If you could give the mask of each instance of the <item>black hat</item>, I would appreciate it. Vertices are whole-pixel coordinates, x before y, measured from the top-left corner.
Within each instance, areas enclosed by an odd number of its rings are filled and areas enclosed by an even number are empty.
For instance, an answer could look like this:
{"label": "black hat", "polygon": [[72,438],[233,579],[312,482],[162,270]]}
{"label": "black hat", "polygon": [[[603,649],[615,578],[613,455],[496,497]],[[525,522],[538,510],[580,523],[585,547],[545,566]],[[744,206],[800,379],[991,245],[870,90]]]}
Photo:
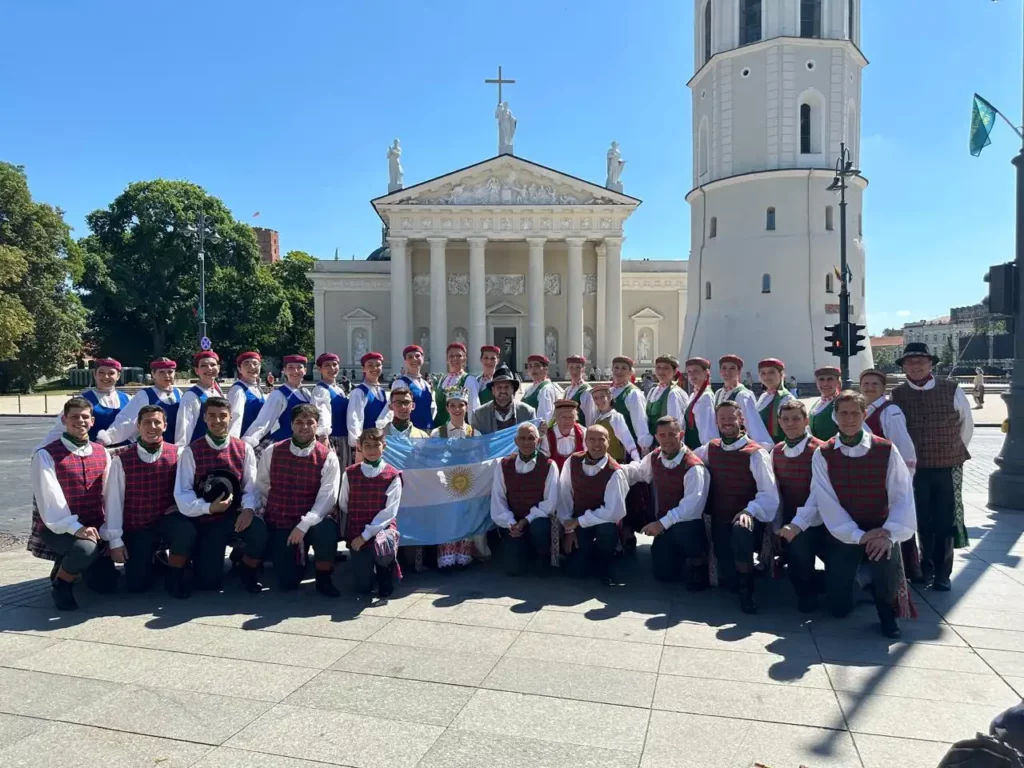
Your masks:
{"label": "black hat", "polygon": [[229,470],[222,468],[218,468],[211,471],[203,481],[200,494],[204,501],[210,503],[227,498],[228,495],[232,496],[232,503],[226,513],[234,512],[241,507],[241,484],[239,479]]}
{"label": "black hat", "polygon": [[897,365],[902,365],[905,359],[909,357],[926,357],[930,359],[933,365],[939,364],[939,358],[932,353],[928,345],[923,342],[911,342],[905,345],[902,355],[895,361]]}
{"label": "black hat", "polygon": [[493,385],[494,383],[506,381],[512,385],[513,394],[517,392],[519,388],[519,380],[513,374],[506,364],[501,364],[496,367],[489,386]]}

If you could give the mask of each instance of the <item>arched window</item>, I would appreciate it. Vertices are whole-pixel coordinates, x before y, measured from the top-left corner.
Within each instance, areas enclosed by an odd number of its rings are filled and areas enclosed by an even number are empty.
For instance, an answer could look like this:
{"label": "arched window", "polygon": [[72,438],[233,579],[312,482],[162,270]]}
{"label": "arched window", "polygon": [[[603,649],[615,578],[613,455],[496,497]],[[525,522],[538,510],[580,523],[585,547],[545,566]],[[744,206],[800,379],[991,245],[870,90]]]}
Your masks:
{"label": "arched window", "polygon": [[709,238],[717,238],[717,217],[712,216],[710,220],[709,231]]}
{"label": "arched window", "polygon": [[707,280],[705,287],[705,299],[709,301],[712,297],[712,291],[711,282]]}
{"label": "arched window", "polygon": [[704,37],[704,62],[709,61],[712,55],[712,0],[708,0],[705,4],[703,21],[704,27],[703,31]]}
{"label": "arched window", "polygon": [[825,207],[825,229],[828,231],[834,231],[834,211],[833,206],[830,205]]}
{"label": "arched window", "polygon": [[800,105],[800,154],[812,154],[812,109],[810,104],[806,103]]}
{"label": "arched window", "polygon": [[858,214],[858,236],[863,237],[863,225],[862,227],[863,221],[862,214]]}
{"label": "arched window", "polygon": [[848,9],[847,7],[848,15],[848,39],[851,41],[855,41],[855,0],[848,0]]}
{"label": "arched window", "polygon": [[762,281],[761,292],[764,294],[771,292],[771,275],[767,273],[762,275]]}
{"label": "arched window", "polygon": [[739,45],[746,45],[761,40],[762,17],[761,0],[740,0],[739,33]]}
{"label": "arched window", "polygon": [[776,209],[773,207],[768,207],[766,213],[766,229],[773,232],[776,228]]}
{"label": "arched window", "polygon": [[800,36],[804,38],[820,38],[822,35],[821,12],[821,0],[801,0],[800,5]]}
{"label": "arched window", "polygon": [[825,279],[825,287],[826,293],[830,294],[834,294],[834,289],[833,276],[831,273],[827,273]]}

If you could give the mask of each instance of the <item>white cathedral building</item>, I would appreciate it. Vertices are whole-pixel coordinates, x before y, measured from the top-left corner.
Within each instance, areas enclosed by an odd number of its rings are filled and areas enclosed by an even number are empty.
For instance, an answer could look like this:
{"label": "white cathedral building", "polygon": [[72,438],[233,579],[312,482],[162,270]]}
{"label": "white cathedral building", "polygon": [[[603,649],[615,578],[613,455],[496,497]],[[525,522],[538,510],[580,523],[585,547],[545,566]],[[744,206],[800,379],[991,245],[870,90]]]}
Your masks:
{"label": "white cathedral building", "polygon": [[[693,102],[693,189],[685,196],[691,207],[690,261],[633,261],[620,258],[628,218],[642,201],[623,192],[621,157],[614,142],[607,155],[604,184],[587,181],[514,155],[515,119],[500,98],[498,156],[411,186],[404,185],[397,139],[389,152],[389,193],[370,201],[384,226],[385,242],[363,262],[320,261],[309,275],[314,285],[316,352],[335,351],[349,368],[369,349],[384,352],[386,370],[398,372],[403,348],[412,342],[425,347],[431,372],[444,371],[445,346],[452,340],[467,342],[471,370],[477,369],[480,345],[497,343],[509,364],[521,370],[529,353],[545,352],[563,375],[565,356],[582,353],[602,371],[618,353],[632,357],[643,370],[663,353],[712,358],[737,352],[752,366],[761,356],[781,357],[800,382],[812,381],[815,367],[837,361],[824,351],[825,326],[838,320],[839,211],[836,196],[826,190],[843,141],[858,163],[861,69],[868,63],[859,50],[859,0],[695,0],[695,74],[689,83]],[[856,177],[848,190],[848,256],[851,273],[851,319],[864,323],[864,254],[861,238],[861,199],[866,180]],[[850,362],[853,376],[871,363],[869,350]]]}

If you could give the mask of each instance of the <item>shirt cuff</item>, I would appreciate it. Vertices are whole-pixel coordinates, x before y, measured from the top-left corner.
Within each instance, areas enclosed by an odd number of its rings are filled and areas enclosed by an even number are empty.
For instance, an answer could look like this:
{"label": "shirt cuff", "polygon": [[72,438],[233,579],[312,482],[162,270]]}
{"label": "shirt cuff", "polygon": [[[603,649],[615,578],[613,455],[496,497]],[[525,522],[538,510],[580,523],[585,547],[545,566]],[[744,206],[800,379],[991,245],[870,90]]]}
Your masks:
{"label": "shirt cuff", "polygon": [[101,430],[97,432],[96,440],[100,443],[105,446],[111,445],[112,441],[108,434],[107,430]]}
{"label": "shirt cuff", "polygon": [[676,521],[669,515],[667,514],[657,520],[662,525],[665,530],[669,529]]}
{"label": "shirt cuff", "polygon": [[526,517],[527,521],[532,523],[534,520],[546,517],[548,516],[538,507],[534,506],[529,512]]}
{"label": "shirt cuff", "polygon": [[117,538],[108,542],[109,549],[116,549],[124,547],[124,543],[121,538]]}

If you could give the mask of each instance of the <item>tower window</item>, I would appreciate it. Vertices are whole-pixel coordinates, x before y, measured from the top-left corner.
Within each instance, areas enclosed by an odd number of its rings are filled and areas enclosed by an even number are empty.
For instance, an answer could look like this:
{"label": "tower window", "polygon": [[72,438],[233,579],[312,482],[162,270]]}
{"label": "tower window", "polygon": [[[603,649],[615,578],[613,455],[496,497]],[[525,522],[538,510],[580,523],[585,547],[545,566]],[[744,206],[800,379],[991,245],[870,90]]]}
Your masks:
{"label": "tower window", "polygon": [[709,61],[712,55],[712,0],[707,0],[705,4],[703,24],[704,24],[704,62]]}
{"label": "tower window", "polygon": [[711,300],[712,296],[712,291],[711,282],[707,280],[705,287],[705,300]]}
{"label": "tower window", "polygon": [[771,275],[767,273],[762,275],[762,281],[761,292],[764,294],[771,293]]}
{"label": "tower window", "polygon": [[834,211],[833,206],[830,205],[825,207],[825,229],[828,231],[834,231]]}
{"label": "tower window", "polygon": [[710,220],[709,229],[709,238],[717,238],[717,217],[712,216]]}
{"label": "tower window", "polygon": [[739,45],[746,45],[761,40],[762,15],[761,0],[741,0],[740,12]]}
{"label": "tower window", "polygon": [[825,279],[825,289],[826,293],[830,294],[834,294],[834,289],[833,276],[831,273],[827,273]]}
{"label": "tower window", "polygon": [[766,213],[766,229],[773,232],[776,228],[776,209],[773,207],[768,207]]}
{"label": "tower window", "polygon": [[855,6],[854,4],[855,0],[848,0],[848,6],[847,10],[848,14],[848,38],[851,42],[855,40]]}
{"label": "tower window", "polygon": [[801,23],[800,36],[804,38],[819,38],[822,36],[821,13],[821,0],[801,0],[800,7],[800,19]]}
{"label": "tower window", "polygon": [[812,117],[812,109],[810,104],[805,103],[800,105],[800,154],[811,154],[812,150],[811,145],[812,127],[811,123]]}
{"label": "tower window", "polygon": [[863,235],[862,218],[862,214],[858,214],[858,236],[862,237]]}

